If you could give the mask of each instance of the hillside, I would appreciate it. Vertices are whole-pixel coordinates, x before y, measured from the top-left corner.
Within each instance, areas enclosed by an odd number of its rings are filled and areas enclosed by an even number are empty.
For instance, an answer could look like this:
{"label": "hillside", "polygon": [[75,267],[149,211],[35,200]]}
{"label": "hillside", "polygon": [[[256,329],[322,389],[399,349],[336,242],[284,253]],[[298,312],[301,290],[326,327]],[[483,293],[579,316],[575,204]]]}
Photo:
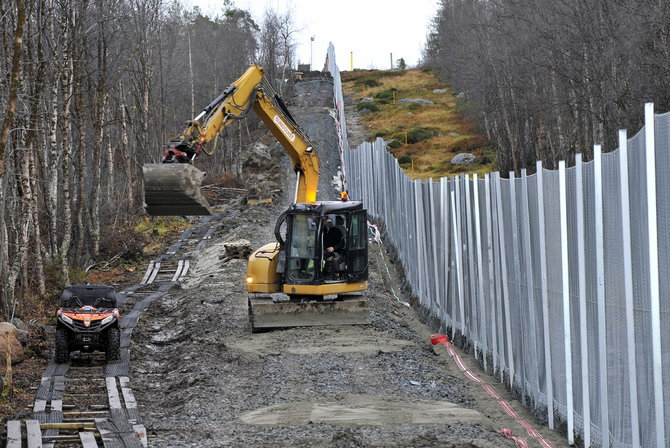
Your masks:
{"label": "hillside", "polygon": [[[459,97],[431,72],[417,70],[369,71],[341,72],[344,94],[353,96],[365,127],[368,141],[380,136],[387,141],[390,149],[408,176],[418,178],[442,177],[464,172],[471,173],[485,173],[496,169],[496,154],[477,131],[475,124],[459,112]],[[460,153],[472,153],[475,157],[474,163],[466,166],[450,163]]]}

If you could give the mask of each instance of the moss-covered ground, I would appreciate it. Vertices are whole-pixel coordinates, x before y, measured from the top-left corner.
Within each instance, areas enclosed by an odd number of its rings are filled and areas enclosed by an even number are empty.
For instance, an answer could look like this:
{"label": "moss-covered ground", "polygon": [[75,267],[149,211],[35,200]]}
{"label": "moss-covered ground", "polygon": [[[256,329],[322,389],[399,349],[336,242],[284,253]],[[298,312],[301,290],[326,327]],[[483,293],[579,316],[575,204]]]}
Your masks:
{"label": "moss-covered ground", "polygon": [[[371,139],[382,137],[388,142],[389,148],[409,177],[416,178],[437,178],[462,173],[485,173],[496,169],[496,154],[478,131],[474,123],[465,117],[459,110],[461,106],[455,93],[432,73],[428,71],[412,70],[377,71],[356,70],[352,72],[341,72],[345,94],[353,94],[359,111],[368,110],[362,118]],[[473,153],[476,158],[474,164],[467,166],[452,165],[451,161],[458,153]],[[401,99],[425,99],[434,104],[400,103]],[[372,101],[360,102],[364,98],[372,98]],[[432,93],[439,89],[445,93]]]}

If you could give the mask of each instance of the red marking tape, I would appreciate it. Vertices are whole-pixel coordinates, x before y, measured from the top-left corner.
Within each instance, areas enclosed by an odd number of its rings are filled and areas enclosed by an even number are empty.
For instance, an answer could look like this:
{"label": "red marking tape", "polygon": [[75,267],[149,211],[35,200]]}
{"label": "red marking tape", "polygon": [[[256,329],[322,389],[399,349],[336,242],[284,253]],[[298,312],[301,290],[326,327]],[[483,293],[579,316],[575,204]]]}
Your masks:
{"label": "red marking tape", "polygon": [[539,439],[540,444],[545,448],[553,448],[553,445],[547,440],[543,438]]}
{"label": "red marking tape", "polygon": [[527,448],[528,446],[526,439],[518,436],[514,436],[511,430],[512,429],[505,428],[500,431],[500,434],[509,439],[513,441],[521,448]]}
{"label": "red marking tape", "polygon": [[491,396],[497,400],[499,400],[502,398],[487,384],[482,384],[483,389]]}
{"label": "red marking tape", "polygon": [[483,381],[480,379],[471,372],[469,371],[464,371],[465,375],[473,381],[477,383],[481,383]]}
{"label": "red marking tape", "polygon": [[504,409],[507,414],[515,418],[515,419],[519,419],[518,415],[510,405],[506,401],[501,399],[502,400],[498,400],[498,402],[503,409]]}
{"label": "red marking tape", "polygon": [[[448,340],[446,335],[437,333],[432,335],[430,340],[433,345],[442,344],[446,347],[449,354],[454,360],[457,366],[470,380],[481,385],[485,392],[497,400],[506,413],[515,419],[517,423],[525,429],[529,436],[536,438],[543,448],[554,448],[548,440],[541,438],[541,434],[517,414],[508,402],[502,399],[491,387],[469,370],[460,357],[452,347],[452,345]],[[500,434],[516,443],[519,448],[528,448],[528,443],[526,439],[513,434],[512,430],[508,428],[502,428]]]}
{"label": "red marking tape", "polygon": [[537,438],[541,438],[541,434],[538,432],[530,425],[524,420],[520,418],[516,420],[518,424],[519,424],[525,428],[529,436]]}
{"label": "red marking tape", "polygon": [[464,372],[468,370],[467,368],[461,359],[457,354],[455,357],[454,355],[454,360],[459,369]]}

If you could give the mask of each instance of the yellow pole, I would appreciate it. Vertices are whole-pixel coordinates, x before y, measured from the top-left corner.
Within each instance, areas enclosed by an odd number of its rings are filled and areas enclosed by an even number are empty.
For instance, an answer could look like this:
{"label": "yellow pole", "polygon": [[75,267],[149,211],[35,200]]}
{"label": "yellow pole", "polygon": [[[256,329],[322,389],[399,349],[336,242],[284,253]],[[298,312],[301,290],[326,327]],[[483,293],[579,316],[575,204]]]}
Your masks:
{"label": "yellow pole", "polygon": [[396,90],[392,91],[393,100],[393,104],[396,104],[396,91],[394,91]]}
{"label": "yellow pole", "polygon": [[350,52],[350,71],[353,71],[354,70],[353,61],[353,52],[354,51]]}

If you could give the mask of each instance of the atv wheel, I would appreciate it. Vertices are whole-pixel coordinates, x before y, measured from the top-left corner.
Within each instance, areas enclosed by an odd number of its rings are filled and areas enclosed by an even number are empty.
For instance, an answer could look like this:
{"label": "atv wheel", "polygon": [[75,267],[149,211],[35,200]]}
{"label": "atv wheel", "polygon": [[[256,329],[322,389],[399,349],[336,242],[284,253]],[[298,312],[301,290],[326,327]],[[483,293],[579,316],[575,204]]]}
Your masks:
{"label": "atv wheel", "polygon": [[57,364],[67,363],[69,360],[68,333],[66,328],[57,328],[56,332],[55,347],[55,360]]}
{"label": "atv wheel", "polygon": [[107,361],[120,360],[120,330],[117,328],[109,328],[107,335],[106,358]]}

